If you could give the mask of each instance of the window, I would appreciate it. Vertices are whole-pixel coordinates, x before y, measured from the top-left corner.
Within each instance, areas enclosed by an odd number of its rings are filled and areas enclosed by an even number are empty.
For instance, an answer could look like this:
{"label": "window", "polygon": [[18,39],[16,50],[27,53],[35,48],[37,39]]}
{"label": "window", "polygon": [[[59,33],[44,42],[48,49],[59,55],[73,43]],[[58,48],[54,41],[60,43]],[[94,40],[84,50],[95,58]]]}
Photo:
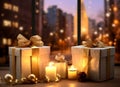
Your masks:
{"label": "window", "polygon": [[3,38],[2,41],[2,43],[3,45],[7,45],[7,38]]}
{"label": "window", "polygon": [[8,3],[4,3],[4,9],[12,10],[10,9],[12,9],[12,5]]}
{"label": "window", "polygon": [[18,28],[19,24],[18,22],[14,22],[12,23],[13,27]]}
{"label": "window", "polygon": [[9,20],[3,20],[3,26],[7,27],[11,27],[11,21]]}
{"label": "window", "polygon": [[13,11],[18,12],[19,11],[19,7],[15,5],[13,5]]}

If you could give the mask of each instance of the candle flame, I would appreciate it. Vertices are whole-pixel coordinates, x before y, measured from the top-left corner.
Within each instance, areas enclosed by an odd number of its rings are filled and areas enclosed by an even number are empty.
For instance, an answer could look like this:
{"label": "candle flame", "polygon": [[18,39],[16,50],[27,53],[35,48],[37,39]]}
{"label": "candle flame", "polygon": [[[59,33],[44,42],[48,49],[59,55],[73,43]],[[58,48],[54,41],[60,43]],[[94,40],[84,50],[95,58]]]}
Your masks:
{"label": "candle flame", "polygon": [[49,66],[53,66],[54,64],[54,62],[50,62],[49,65]]}

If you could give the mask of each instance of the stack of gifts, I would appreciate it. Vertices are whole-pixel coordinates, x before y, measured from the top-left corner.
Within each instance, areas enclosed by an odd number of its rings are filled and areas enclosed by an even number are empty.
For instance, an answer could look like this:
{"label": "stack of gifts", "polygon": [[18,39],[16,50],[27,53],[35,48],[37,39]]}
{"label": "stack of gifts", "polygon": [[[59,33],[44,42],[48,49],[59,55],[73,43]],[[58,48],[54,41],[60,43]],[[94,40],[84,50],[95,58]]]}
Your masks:
{"label": "stack of gifts", "polygon": [[89,41],[87,42],[86,42],[82,45],[78,46],[74,46],[71,48],[72,54],[72,61],[73,65],[77,68],[79,72],[85,72],[87,75],[88,79],[95,81],[103,81],[108,80],[114,78],[114,62],[115,48],[111,46],[106,46],[100,41],[96,41],[98,42],[94,43],[90,41]]}
{"label": "stack of gifts", "polygon": [[40,36],[36,35],[33,36],[29,39],[31,40],[26,39],[23,35],[19,34],[17,37],[18,42],[18,46],[16,47],[9,47],[9,51],[10,65],[10,72],[13,76],[14,78],[19,79],[26,77],[31,74],[34,74],[38,79],[42,79],[45,78],[45,68],[47,65],[49,61],[50,51],[50,47],[48,46],[43,46],[43,43]]}

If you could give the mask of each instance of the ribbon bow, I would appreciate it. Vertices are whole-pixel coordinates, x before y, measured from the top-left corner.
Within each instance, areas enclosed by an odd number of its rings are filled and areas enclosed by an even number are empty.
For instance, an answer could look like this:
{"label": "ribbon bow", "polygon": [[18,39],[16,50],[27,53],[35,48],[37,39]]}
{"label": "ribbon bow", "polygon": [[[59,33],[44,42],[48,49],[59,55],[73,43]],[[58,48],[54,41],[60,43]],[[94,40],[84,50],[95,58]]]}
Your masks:
{"label": "ribbon bow", "polygon": [[36,46],[43,46],[44,44],[41,37],[39,35],[35,35],[30,37],[30,40],[29,40],[26,38],[21,34],[20,33],[17,37],[18,43],[18,47],[23,47]]}

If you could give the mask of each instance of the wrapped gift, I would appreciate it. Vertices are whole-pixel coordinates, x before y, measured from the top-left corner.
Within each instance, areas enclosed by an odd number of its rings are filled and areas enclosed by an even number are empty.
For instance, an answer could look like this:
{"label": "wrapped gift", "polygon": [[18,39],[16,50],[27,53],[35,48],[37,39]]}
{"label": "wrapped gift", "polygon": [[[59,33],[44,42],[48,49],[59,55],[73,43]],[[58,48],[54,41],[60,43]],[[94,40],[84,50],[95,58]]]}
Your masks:
{"label": "wrapped gift", "polygon": [[49,61],[50,51],[50,47],[48,46],[41,46],[43,47],[38,47],[32,48],[32,65],[31,63],[32,67],[32,70],[31,70],[33,74],[34,74],[40,79],[44,79],[45,77],[45,67],[48,65]]}
{"label": "wrapped gift", "polygon": [[55,57],[55,61],[56,59],[55,64],[57,71],[57,75],[58,73],[61,77],[61,78],[65,79],[67,76],[67,63],[65,59],[65,56],[60,53],[58,53]]}
{"label": "wrapped gift", "polygon": [[10,72],[15,78],[20,79],[23,77],[27,77],[30,73],[31,75],[31,63],[32,49],[30,48],[21,48],[13,47],[9,47],[9,51],[10,61]]}
{"label": "wrapped gift", "polygon": [[[114,59],[115,51],[115,47],[107,46],[108,47],[98,48],[99,47],[94,48],[90,48],[80,45],[82,46],[73,46],[72,49],[72,61],[74,66],[77,67],[77,68],[79,72],[83,71],[85,72],[87,71],[88,78],[94,81],[104,81],[110,79],[112,79],[114,76]],[[84,63],[86,63],[86,69],[84,64]],[[84,57],[85,56],[87,57]],[[84,62],[85,61],[87,62]]]}
{"label": "wrapped gift", "polygon": [[104,81],[110,79],[112,79],[114,76],[114,60],[115,48],[113,47],[106,47],[104,48],[90,48],[90,53],[88,69],[89,73],[88,74],[90,79],[94,81]]}
{"label": "wrapped gift", "polygon": [[61,78],[65,79],[67,75],[67,63],[65,62],[55,62],[55,65],[57,69],[57,75],[58,73],[61,77]]}
{"label": "wrapped gift", "polygon": [[79,46],[74,46],[71,48],[72,56],[72,61],[73,65],[77,68],[78,72],[83,72],[87,73],[88,71],[88,63],[89,49],[88,48],[81,45]]}
{"label": "wrapped gift", "polygon": [[33,47],[35,48],[27,47],[22,48],[14,47],[9,47],[9,51],[10,65],[10,72],[15,78],[19,79],[23,77],[27,77],[28,75],[32,73],[33,74],[35,74],[38,79],[42,79],[45,78],[45,68],[47,65],[49,61],[50,51],[50,47],[48,46],[43,46],[41,47]]}

